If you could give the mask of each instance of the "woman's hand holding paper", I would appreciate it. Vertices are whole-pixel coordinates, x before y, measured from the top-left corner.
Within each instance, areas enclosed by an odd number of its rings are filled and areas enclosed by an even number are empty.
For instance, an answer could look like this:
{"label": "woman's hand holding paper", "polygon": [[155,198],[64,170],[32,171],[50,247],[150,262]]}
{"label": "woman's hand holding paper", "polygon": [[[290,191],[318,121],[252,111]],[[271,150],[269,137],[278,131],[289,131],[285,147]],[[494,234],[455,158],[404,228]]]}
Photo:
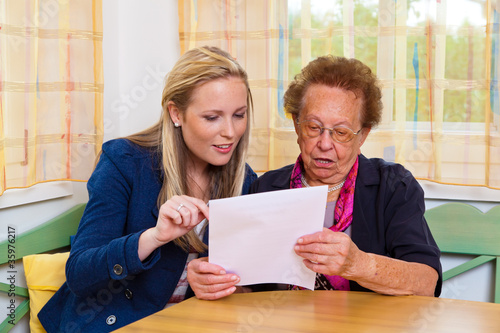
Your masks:
{"label": "woman's hand holding paper", "polygon": [[240,280],[239,276],[235,274],[227,274],[225,270],[220,266],[209,262],[207,257],[192,260],[188,265],[187,275],[188,281],[197,298],[208,300],[214,300],[225,297],[237,291],[236,285]]}

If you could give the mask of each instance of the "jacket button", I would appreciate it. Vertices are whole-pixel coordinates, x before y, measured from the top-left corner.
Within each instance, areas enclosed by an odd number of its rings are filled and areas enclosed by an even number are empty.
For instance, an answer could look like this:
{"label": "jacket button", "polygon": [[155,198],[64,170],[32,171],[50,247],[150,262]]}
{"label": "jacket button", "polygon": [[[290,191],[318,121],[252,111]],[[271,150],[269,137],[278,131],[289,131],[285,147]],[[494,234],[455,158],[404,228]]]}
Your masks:
{"label": "jacket button", "polygon": [[107,325],[111,325],[115,324],[116,320],[116,317],[114,315],[110,315],[106,320]]}
{"label": "jacket button", "polygon": [[123,267],[121,265],[117,264],[115,264],[113,268],[113,272],[117,275],[121,275],[123,271]]}
{"label": "jacket button", "polygon": [[126,289],[125,291],[125,295],[127,299],[131,300],[133,296],[133,294],[131,290],[130,289]]}

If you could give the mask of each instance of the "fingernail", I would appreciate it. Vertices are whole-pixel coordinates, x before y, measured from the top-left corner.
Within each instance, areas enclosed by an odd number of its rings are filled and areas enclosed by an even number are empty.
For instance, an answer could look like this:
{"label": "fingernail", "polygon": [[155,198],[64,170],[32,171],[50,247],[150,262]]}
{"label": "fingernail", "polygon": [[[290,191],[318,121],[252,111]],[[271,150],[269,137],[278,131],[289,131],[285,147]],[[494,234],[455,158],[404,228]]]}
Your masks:
{"label": "fingernail", "polygon": [[232,276],[231,279],[231,281],[235,281],[239,278],[236,276]]}
{"label": "fingernail", "polygon": [[297,241],[297,243],[300,243],[298,244],[303,243],[303,239],[301,238],[300,237]]}
{"label": "fingernail", "polygon": [[223,270],[222,270],[218,273],[222,275],[226,274],[227,273]]}
{"label": "fingernail", "polygon": [[295,245],[297,246],[294,246],[294,250],[299,250],[299,246]]}

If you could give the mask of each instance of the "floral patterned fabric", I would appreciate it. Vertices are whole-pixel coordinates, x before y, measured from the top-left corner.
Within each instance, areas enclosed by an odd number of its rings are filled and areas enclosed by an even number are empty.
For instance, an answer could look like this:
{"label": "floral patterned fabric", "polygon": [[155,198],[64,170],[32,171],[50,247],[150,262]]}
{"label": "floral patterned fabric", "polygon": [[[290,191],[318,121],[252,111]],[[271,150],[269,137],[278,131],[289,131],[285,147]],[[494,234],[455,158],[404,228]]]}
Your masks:
{"label": "floral patterned fabric", "polygon": [[[352,221],[355,184],[358,171],[358,162],[359,158],[357,158],[347,177],[345,182],[340,191],[339,197],[336,204],[334,216],[334,224],[329,229],[336,232],[343,232],[351,225]],[[316,283],[317,286],[322,286],[321,289],[350,290],[349,284],[348,280],[339,276],[334,276],[324,275],[331,286],[325,286],[325,280],[321,277],[317,276],[317,280],[324,282],[320,284]],[[300,154],[292,171],[290,184],[290,188],[299,188],[303,187],[301,179],[303,172],[303,161]],[[303,289],[300,287],[294,286],[290,289]]]}

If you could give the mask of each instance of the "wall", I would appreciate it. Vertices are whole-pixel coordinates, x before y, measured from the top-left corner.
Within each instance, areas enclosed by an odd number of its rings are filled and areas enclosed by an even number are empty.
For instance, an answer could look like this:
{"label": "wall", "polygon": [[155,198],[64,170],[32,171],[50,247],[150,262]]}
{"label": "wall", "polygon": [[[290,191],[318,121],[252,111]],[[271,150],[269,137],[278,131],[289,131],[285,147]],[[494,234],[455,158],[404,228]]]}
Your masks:
{"label": "wall", "polygon": [[178,23],[177,2],[173,0],[165,1],[150,0],[144,1],[122,0],[104,0],[104,41],[103,45],[105,84],[104,103],[105,107],[104,126],[105,133],[104,140],[126,135],[139,131],[155,123],[159,118],[161,110],[161,96],[164,77],[178,58],[180,51],[178,39]]}

